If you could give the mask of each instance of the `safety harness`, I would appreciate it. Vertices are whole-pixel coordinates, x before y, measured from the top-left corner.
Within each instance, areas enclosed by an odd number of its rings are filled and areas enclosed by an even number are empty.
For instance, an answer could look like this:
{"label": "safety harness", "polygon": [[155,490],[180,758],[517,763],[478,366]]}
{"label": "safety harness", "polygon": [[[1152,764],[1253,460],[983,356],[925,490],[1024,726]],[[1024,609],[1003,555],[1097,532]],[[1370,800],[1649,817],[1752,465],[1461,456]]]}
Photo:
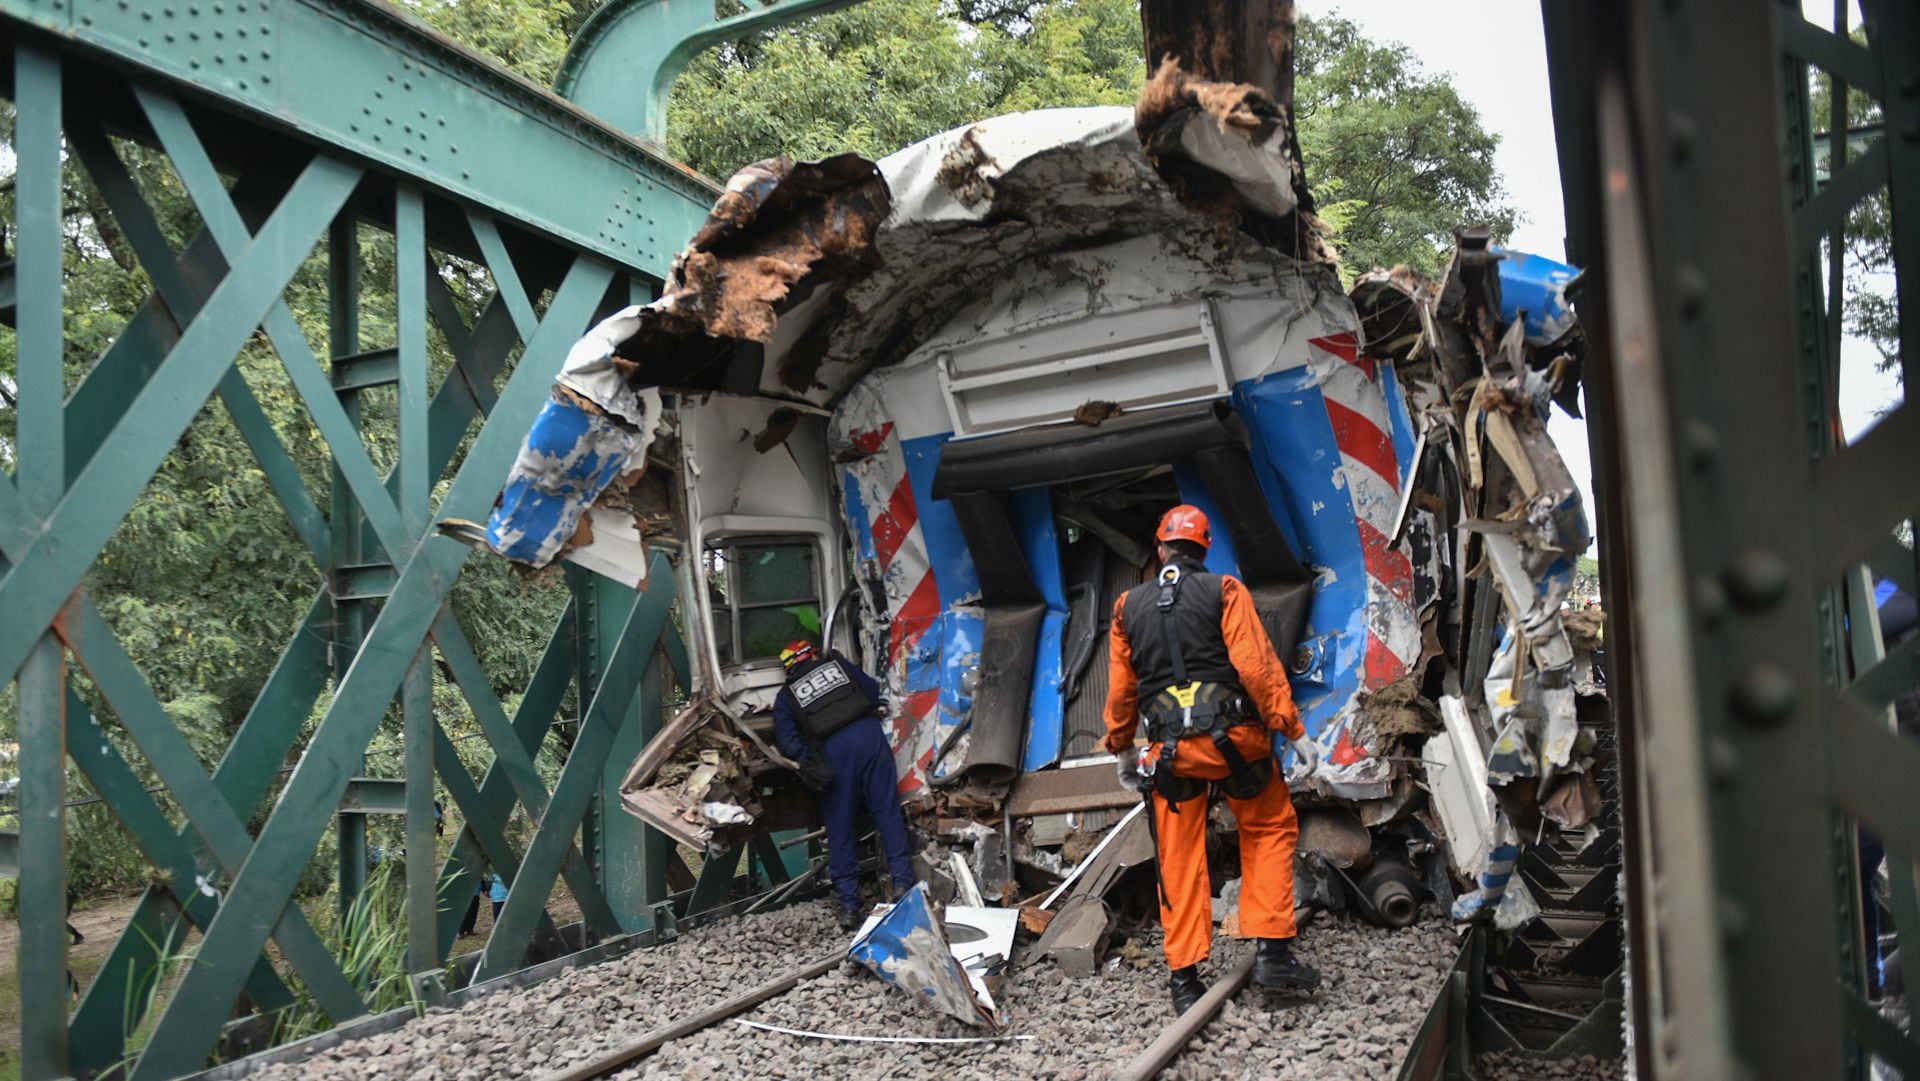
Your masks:
{"label": "safety harness", "polygon": [[1170,812],[1178,813],[1178,804],[1196,796],[1205,781],[1175,776],[1173,767],[1180,739],[1203,735],[1213,740],[1231,775],[1222,785],[1230,796],[1247,800],[1259,794],[1272,779],[1273,759],[1269,753],[1257,764],[1247,762],[1230,740],[1230,728],[1240,724],[1257,724],[1257,714],[1241,692],[1217,684],[1190,680],[1173,613],[1184,577],[1179,566],[1171,563],[1160,570],[1156,603],[1163,644],[1171,663],[1174,680],[1149,706],[1171,699],[1172,706],[1145,712],[1148,739],[1162,745],[1153,776],[1154,789],[1168,800]]}

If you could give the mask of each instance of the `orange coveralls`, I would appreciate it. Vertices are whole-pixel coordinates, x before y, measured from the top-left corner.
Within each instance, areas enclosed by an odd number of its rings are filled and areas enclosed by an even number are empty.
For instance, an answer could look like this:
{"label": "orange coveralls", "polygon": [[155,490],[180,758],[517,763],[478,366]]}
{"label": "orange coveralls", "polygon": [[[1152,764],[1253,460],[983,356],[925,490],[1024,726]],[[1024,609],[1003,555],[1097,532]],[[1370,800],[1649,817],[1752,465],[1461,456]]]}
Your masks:
{"label": "orange coveralls", "polygon": [[[1240,898],[1240,936],[1256,938],[1295,937],[1293,869],[1299,827],[1287,785],[1276,764],[1273,780],[1261,794],[1249,800],[1227,798],[1239,829],[1243,880]],[[1208,959],[1212,931],[1211,890],[1205,851],[1206,790],[1173,808],[1156,791],[1153,806],[1159,846],[1158,856],[1165,895],[1161,908],[1168,966],[1177,970]],[[1221,631],[1242,686],[1266,725],[1238,725],[1230,730],[1230,740],[1244,759],[1254,763],[1272,754],[1271,731],[1281,731],[1294,740],[1305,734],[1286,675],[1242,582],[1223,575]],[[1125,594],[1116,602],[1111,630],[1109,693],[1105,706],[1106,748],[1117,755],[1133,753],[1139,718],[1138,685],[1123,617]],[[1194,735],[1178,742],[1174,775],[1216,781],[1229,777],[1228,765],[1209,737]],[[1158,763],[1160,746],[1149,748],[1149,763]]]}

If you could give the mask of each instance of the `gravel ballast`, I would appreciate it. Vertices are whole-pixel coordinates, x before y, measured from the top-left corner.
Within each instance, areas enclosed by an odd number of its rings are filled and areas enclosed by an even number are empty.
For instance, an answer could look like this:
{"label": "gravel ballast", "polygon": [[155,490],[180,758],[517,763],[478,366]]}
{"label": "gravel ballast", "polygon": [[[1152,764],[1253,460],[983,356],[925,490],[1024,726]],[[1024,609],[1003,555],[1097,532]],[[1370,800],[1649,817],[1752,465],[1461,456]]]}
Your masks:
{"label": "gravel ballast", "polygon": [[[441,1080],[537,1077],[601,1055],[654,1028],[684,1018],[845,945],[827,902],[813,902],[698,929],[667,945],[567,973],[525,989],[495,993],[457,1010],[434,1011],[391,1032],[334,1047],[301,1062],[263,1068],[253,1078]],[[1067,980],[1049,960],[1022,966],[1026,943],[1015,949],[1015,967],[1001,998],[1009,1034],[1036,1037],[1027,1041],[946,1046],[829,1041],[750,1029],[727,1021],[669,1044],[612,1076],[629,1079],[870,1078],[924,1077],[929,1081],[965,1081],[1024,1077],[1077,1081],[1107,1077],[1144,1048],[1172,1016],[1156,931],[1115,951],[1095,979]],[[1437,916],[1429,914],[1413,928],[1391,932],[1339,916],[1321,916],[1302,932],[1298,952],[1323,973],[1323,987],[1314,996],[1278,996],[1246,988],[1194,1039],[1161,1078],[1364,1079],[1392,1076],[1458,951],[1454,934]],[[982,1033],[916,1004],[864,969],[846,964],[740,1015],[765,1024],[844,1035],[972,1037]],[[1209,978],[1252,946],[1217,938]]]}

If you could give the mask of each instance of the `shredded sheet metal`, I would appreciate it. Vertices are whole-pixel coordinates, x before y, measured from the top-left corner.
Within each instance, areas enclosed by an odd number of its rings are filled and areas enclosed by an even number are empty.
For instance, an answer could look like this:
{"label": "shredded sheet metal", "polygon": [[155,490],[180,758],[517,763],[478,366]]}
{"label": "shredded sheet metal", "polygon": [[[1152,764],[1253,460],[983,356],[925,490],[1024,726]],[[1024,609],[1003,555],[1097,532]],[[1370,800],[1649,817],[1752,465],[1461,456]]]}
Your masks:
{"label": "shredded sheet metal", "polygon": [[[917,999],[972,1026],[999,1032],[1004,1023],[985,988],[963,964],[928,896],[926,883],[920,882],[880,917],[868,920],[849,948],[849,957]],[[1017,910],[968,909],[978,913],[1003,911],[1017,921]],[[979,944],[962,943],[968,954],[980,954]],[[1008,925],[1006,946],[1010,952],[1012,928]]]}
{"label": "shredded sheet metal", "polygon": [[737,1018],[734,1023],[740,1026],[798,1037],[836,1041],[912,1044],[974,1044],[1033,1040],[1037,1037],[1029,1035],[1001,1035],[978,1037],[924,1037],[878,1036],[828,1033],[784,1027]]}

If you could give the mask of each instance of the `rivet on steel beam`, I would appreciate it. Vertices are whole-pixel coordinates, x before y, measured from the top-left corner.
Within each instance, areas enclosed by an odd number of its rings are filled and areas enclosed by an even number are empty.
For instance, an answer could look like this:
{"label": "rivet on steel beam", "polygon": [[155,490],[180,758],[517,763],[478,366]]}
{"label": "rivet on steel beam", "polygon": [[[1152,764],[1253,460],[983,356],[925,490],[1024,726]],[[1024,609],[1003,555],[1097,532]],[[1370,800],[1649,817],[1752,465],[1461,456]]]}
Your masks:
{"label": "rivet on steel beam", "polygon": [[1717,627],[1725,616],[1728,606],[1726,594],[1718,581],[1709,577],[1698,580],[1694,590],[1694,603],[1703,627],[1710,629]]}
{"label": "rivet on steel beam", "polygon": [[1697,136],[1697,129],[1690,116],[1680,111],[1669,114],[1668,124],[1671,155],[1674,163],[1679,164],[1686,162],[1691,156]]}
{"label": "rivet on steel beam", "polygon": [[1748,548],[1736,554],[1727,566],[1721,577],[1733,602],[1744,611],[1755,612],[1768,610],[1785,598],[1791,581],[1790,571],[1784,560],[1772,551],[1762,548]]}
{"label": "rivet on steel beam", "polygon": [[200,61],[196,59],[188,61],[190,68],[196,70],[201,67]]}
{"label": "rivet on steel beam", "polygon": [[170,43],[174,42],[175,36],[171,33],[165,33],[163,36],[165,42]]}
{"label": "rivet on steel beam", "polygon": [[1680,310],[1684,319],[1697,319],[1703,311],[1708,288],[1706,280],[1697,268],[1690,265],[1679,268],[1676,276],[1676,284],[1680,302]]}
{"label": "rivet on steel beam", "polygon": [[1714,783],[1723,785],[1733,779],[1739,773],[1740,757],[1736,748],[1726,738],[1717,736],[1710,739],[1707,746],[1709,772]]}
{"label": "rivet on steel beam", "polygon": [[1752,666],[1740,677],[1730,693],[1731,704],[1739,717],[1754,727],[1771,727],[1788,719],[1798,704],[1797,691],[1790,676],[1770,664],[1760,663]]}
{"label": "rivet on steel beam", "polygon": [[271,54],[268,50],[262,49],[260,52],[260,57],[263,61],[271,58]]}
{"label": "rivet on steel beam", "polygon": [[197,5],[189,5],[187,9],[190,16],[197,17],[200,12]]}
{"label": "rivet on steel beam", "polygon": [[1748,921],[1743,907],[1731,898],[1722,896],[1716,906],[1723,939],[1731,942],[1742,938],[1746,933]]}
{"label": "rivet on steel beam", "polygon": [[1685,432],[1686,456],[1690,467],[1696,472],[1705,472],[1717,464],[1721,446],[1719,436],[1712,426],[1703,421],[1693,420],[1686,425]]}

